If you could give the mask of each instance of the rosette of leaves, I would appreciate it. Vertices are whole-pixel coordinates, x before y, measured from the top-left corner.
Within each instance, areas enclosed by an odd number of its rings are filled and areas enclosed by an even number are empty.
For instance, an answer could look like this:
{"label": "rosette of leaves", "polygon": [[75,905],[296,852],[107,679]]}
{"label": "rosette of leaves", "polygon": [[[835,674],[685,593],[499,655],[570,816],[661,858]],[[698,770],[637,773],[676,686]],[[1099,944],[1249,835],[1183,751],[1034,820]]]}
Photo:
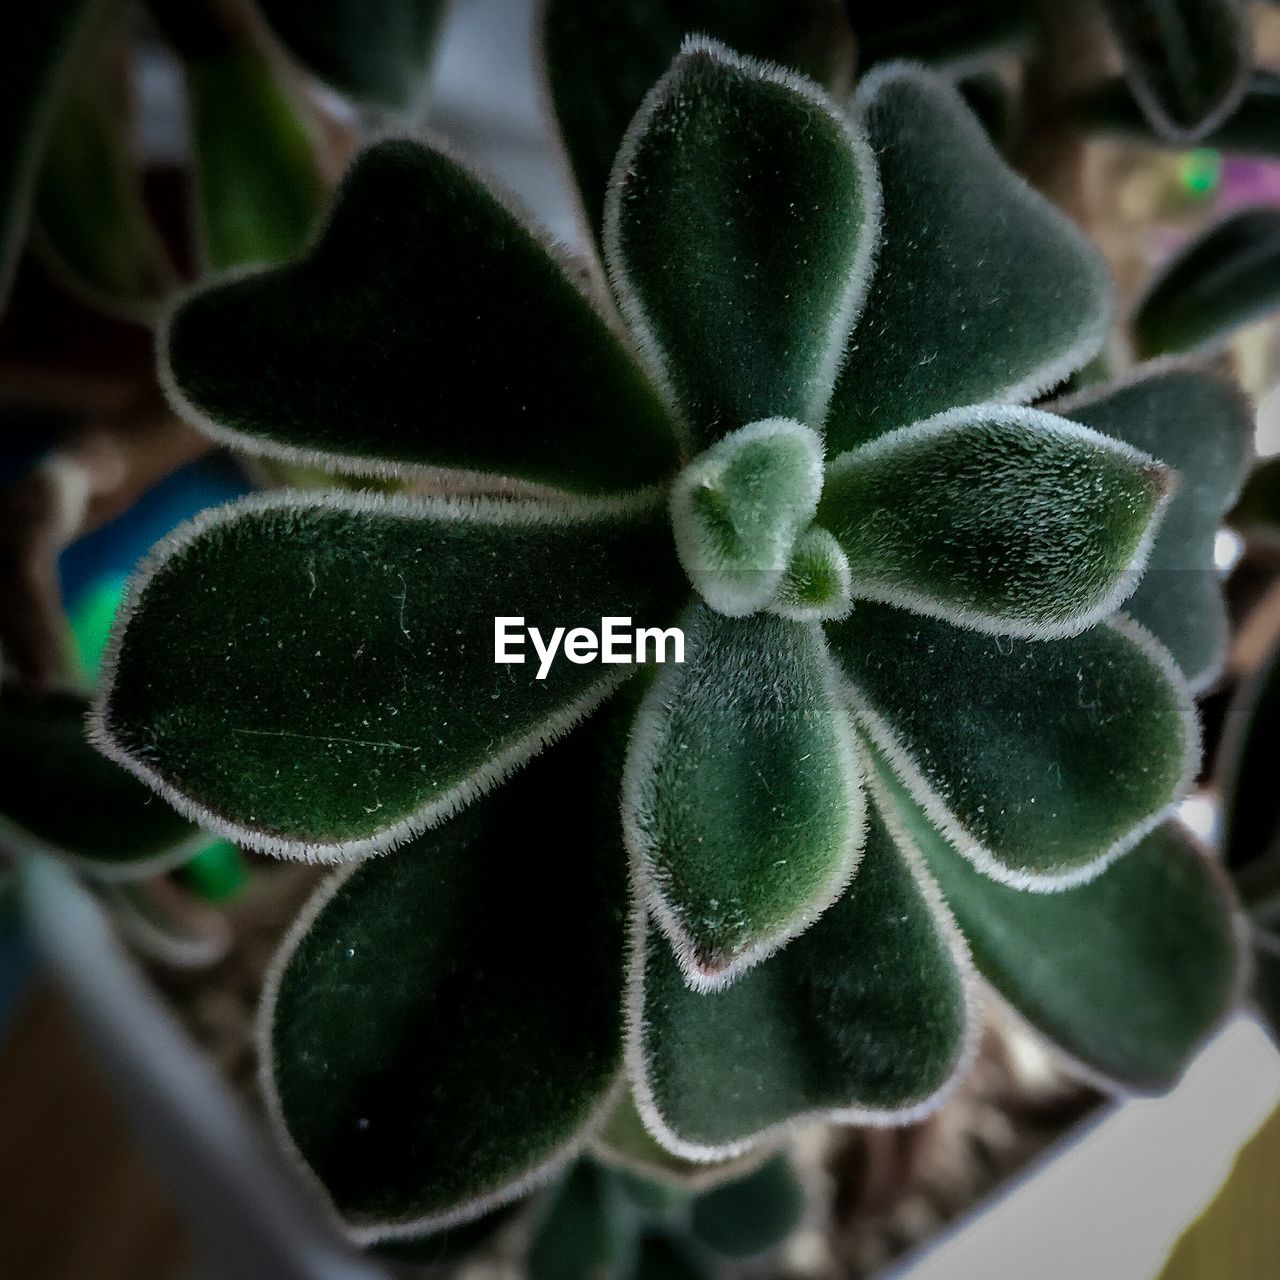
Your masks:
{"label": "rosette of leaves", "polygon": [[[1166,1086],[1233,1000],[1237,962],[1229,895],[1169,812],[1198,766],[1189,673],[1203,679],[1193,639],[1222,606],[1215,593],[1148,617],[1162,635],[1117,612],[1150,560],[1212,575],[1203,549],[1235,478],[1175,486],[1174,466],[1204,439],[1240,449],[1237,400],[1196,371],[1159,369],[1058,413],[1027,405],[1094,356],[1107,331],[1106,278],[1087,241],[1007,169],[951,87],[916,69],[881,69],[846,113],[810,82],[694,40],[650,92],[622,142],[605,202],[603,241],[611,296],[587,294],[504,200],[449,156],[411,140],[384,141],[355,160],[314,249],[295,263],[194,291],[175,312],[162,344],[165,376],[179,410],[239,447],[344,471],[471,484],[483,499],[268,493],[202,518],[162,544],[132,586],[95,740],[189,816],[270,854],[344,864],[293,927],[267,988],[263,1018],[264,1089],[276,1129],[359,1241],[401,1240],[477,1217],[566,1165],[629,1090],[652,1146],[686,1163],[727,1161],[810,1119],[901,1123],[937,1107],[968,1062],[978,1023],[975,972],[1095,1076],[1138,1089]],[[685,632],[685,661],[627,665],[494,663],[494,616],[569,635],[608,616]]]}

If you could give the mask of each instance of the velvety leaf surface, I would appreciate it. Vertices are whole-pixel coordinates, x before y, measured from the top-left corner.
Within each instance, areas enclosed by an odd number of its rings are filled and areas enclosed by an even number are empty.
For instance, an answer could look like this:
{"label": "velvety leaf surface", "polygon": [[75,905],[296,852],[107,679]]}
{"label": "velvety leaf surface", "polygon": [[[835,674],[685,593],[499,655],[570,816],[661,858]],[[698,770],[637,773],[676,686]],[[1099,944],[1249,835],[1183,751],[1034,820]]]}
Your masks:
{"label": "velvety leaf surface", "polygon": [[694,1234],[703,1244],[722,1255],[734,1258],[751,1257],[777,1246],[796,1229],[804,1213],[805,1195],[789,1159],[781,1154],[770,1159],[758,1169],[742,1178],[704,1193],[693,1202],[690,1223]]}
{"label": "velvety leaf surface", "polygon": [[855,716],[932,819],[984,872],[1020,887],[1086,878],[1156,821],[1186,785],[1199,758],[1189,692],[1166,654],[1129,621],[1108,622],[1073,638],[1044,642],[987,636],[878,604],[859,603],[847,619],[826,628],[831,649],[849,681]]}
{"label": "velvety leaf surface", "polygon": [[852,49],[839,0],[667,0],[546,0],[543,10],[542,47],[552,104],[591,229],[598,235],[602,227],[605,192],[613,164],[627,128],[646,94],[667,70],[687,35],[709,35],[739,52],[790,68],[836,92],[846,88],[852,64]]}
{"label": "velvety leaf surface", "polygon": [[1149,456],[1050,414],[1028,409],[985,406],[947,413],[919,425],[896,431],[831,463],[817,520],[833,533],[848,556],[853,597],[883,600],[980,630],[1041,638],[1077,632],[1111,612],[1134,587],[1173,478]]}
{"label": "velvety leaf surface", "polygon": [[[287,942],[279,982],[265,993],[270,1110],[358,1236],[369,1241],[467,1219],[513,1197],[575,1148],[608,1102],[620,1069],[623,953],[626,909],[625,860],[608,791],[616,786],[615,755],[596,723],[586,726],[492,797],[401,850],[336,875]],[[554,833],[554,857],[533,856],[530,833]]]}
{"label": "velvety leaf surface", "polygon": [[809,621],[839,618],[849,611],[851,597],[851,574],[847,557],[834,536],[827,530],[812,525],[796,539],[789,564],[778,589],[772,608],[783,616]]}
{"label": "velvety leaf surface", "polygon": [[410,108],[423,96],[427,69],[449,0],[258,0],[258,7],[280,40],[303,65],[332,87],[355,98],[395,108]]}
{"label": "velvety leaf surface", "polygon": [[370,1247],[367,1252],[390,1261],[421,1267],[437,1267],[460,1261],[491,1241],[524,1206],[521,1202],[501,1206],[480,1217],[447,1229],[429,1232],[421,1236],[385,1241]]}
{"label": "velvety leaf surface", "polygon": [[862,82],[857,109],[877,156],[883,197],[883,224],[873,283],[838,380],[826,429],[829,451],[838,452],[962,404],[1031,399],[1082,366],[1102,346],[1109,314],[1106,270],[1095,250],[1058,211],[1027,187],[1004,162],[956,92],[939,79],[909,68],[887,67]]}
{"label": "velvety leaf surface", "polygon": [[606,260],[624,313],[683,420],[694,449],[757,420],[784,416],[820,428],[846,335],[865,288],[874,242],[878,197],[870,154],[841,111],[813,86],[706,42],[688,45],[642,106],[623,144],[606,208]]}
{"label": "velvety leaf surface", "polygon": [[1250,36],[1245,4],[1240,0],[1100,0],[1121,52],[1132,91],[1156,128],[1171,138],[1194,140],[1228,114],[1239,99],[1250,68]]}
{"label": "velvety leaf surface", "polygon": [[1240,959],[1227,883],[1179,823],[1167,821],[1090,883],[1052,894],[1028,893],[991,881],[947,843],[891,776],[881,758],[876,770],[970,944],[975,964],[996,990],[1045,1035],[1088,1068],[1127,1086],[1155,1089],[1169,1086],[1236,998]]}
{"label": "velvety leaf surface", "polygon": [[110,747],[181,805],[206,811],[252,846],[295,856],[341,857],[387,846],[448,814],[560,732],[634,667],[574,664],[560,654],[542,680],[534,647],[525,639],[525,665],[495,663],[495,616],[523,617],[549,640],[554,627],[600,626],[601,616],[633,616],[637,626],[660,622],[684,595],[661,517],[570,516],[527,505],[463,505],[333,494],[293,506],[289,497],[249,500],[182,532],[151,578],[136,586],[103,722]]}
{"label": "velvety leaf surface", "polygon": [[720,987],[811,924],[844,888],[856,865],[864,814],[848,719],[838,691],[834,671],[817,626],[769,616],[731,620],[699,605],[684,616],[686,663],[665,668],[647,692],[633,731],[623,789],[623,823],[637,868],[639,888],[676,952],[688,982],[699,989]]}
{"label": "velvety leaf surface", "polygon": [[379,471],[389,461],[421,468],[447,467],[521,478],[591,493],[651,484],[675,468],[675,451],[666,414],[636,363],[536,239],[473,175],[437,151],[404,139],[380,143],[358,156],[340,188],[327,226],[313,252],[294,265],[213,286],[188,298],[175,314],[167,338],[167,377],[187,415],[211,421],[218,433],[256,451],[307,461],[322,453],[343,470]]}
{"label": "velvety leaf surface", "polygon": [[85,722],[89,707],[87,697],[61,692],[38,697],[7,686],[0,690],[0,843],[14,852],[24,852],[32,842],[79,861],[87,871],[113,878],[150,875],[188,850],[194,852],[200,833],[137,780],[95,751],[86,739]]}
{"label": "velvety leaf surface", "polygon": [[1166,366],[1139,373],[1127,383],[1054,406],[1055,411],[1150,454],[1177,471],[1178,483],[1158,528],[1141,582],[1125,604],[1125,612],[1144,625],[1168,648],[1195,690],[1203,689],[1216,678],[1226,649],[1228,622],[1214,556],[1215,537],[1225,513],[1239,491],[1252,451],[1255,413],[1235,381],[1201,368]]}
{"label": "velvety leaf surface", "polygon": [[628,1088],[592,1145],[592,1153],[599,1161],[621,1172],[624,1190],[637,1202],[664,1210],[672,1203],[683,1206],[691,1192],[734,1180],[756,1167],[761,1157],[755,1152],[733,1159],[709,1162],[692,1162],[669,1152],[649,1133],[637,1108],[633,1094]]}
{"label": "velvety leaf surface", "polygon": [[531,1242],[528,1260],[528,1280],[624,1280],[634,1264],[636,1248],[635,1231],[627,1218],[613,1174],[587,1159],[577,1161],[558,1186]]}
{"label": "velvety leaf surface", "polygon": [[44,151],[35,198],[35,220],[43,246],[62,275],[99,305],[147,321],[177,278],[144,204],[135,162],[125,133],[127,56],[122,41],[95,29],[95,44],[80,60],[61,100]]}
{"label": "velvety leaf surface", "polygon": [[[1263,69],[1255,69],[1249,74],[1244,95],[1228,116],[1198,139],[1198,146],[1236,153],[1273,156],[1280,152],[1280,76]],[[1096,133],[1130,138],[1154,145],[1185,146],[1185,142],[1168,138],[1153,127],[1122,78],[1105,83],[1079,99],[1074,108],[1076,118],[1082,126]]]}
{"label": "velvety leaf surface", "polygon": [[77,37],[86,21],[100,6],[101,0],[51,0],[25,9],[21,21],[10,22],[0,52],[0,118],[5,122],[0,134],[0,306],[6,299],[27,223],[35,175],[48,130],[53,120]]}
{"label": "velvety leaf surface", "polygon": [[647,1119],[667,1144],[690,1155],[721,1155],[748,1147],[770,1129],[817,1113],[836,1112],[846,1119],[873,1114],[900,1113],[926,1105],[953,1074],[964,1051],[967,1018],[964,982],[937,920],[880,818],[872,813],[864,856],[850,889],[812,928],[722,991],[703,995],[687,988],[673,954],[652,924],[635,953],[634,997],[641,1001],[631,1014],[629,1054]]}
{"label": "velvety leaf surface", "polygon": [[1224,342],[1235,329],[1280,308],[1280,209],[1257,207],[1231,213],[1184,246],[1156,275],[1132,316],[1133,341],[1140,355],[1149,356],[1190,351]]}
{"label": "velvety leaf surface", "polygon": [[745,616],[770,603],[791,561],[797,537],[813,517],[823,485],[822,445],[815,432],[792,420],[774,419],[749,424],[714,444],[680,472],[671,490],[670,505],[677,551],[686,572],[706,603],[728,616]]}
{"label": "velvety leaf surface", "polygon": [[196,225],[205,264],[214,272],[249,264],[275,264],[301,254],[317,224],[327,196],[308,123],[266,59],[251,47],[231,47],[188,61],[186,70],[199,204]]}
{"label": "velvety leaf surface", "polygon": [[889,5],[880,0],[846,0],[846,8],[857,40],[860,66],[865,68],[882,61],[905,59],[952,72],[983,66],[1030,43],[1036,34],[1036,17],[1033,7],[1022,0],[901,0]]}

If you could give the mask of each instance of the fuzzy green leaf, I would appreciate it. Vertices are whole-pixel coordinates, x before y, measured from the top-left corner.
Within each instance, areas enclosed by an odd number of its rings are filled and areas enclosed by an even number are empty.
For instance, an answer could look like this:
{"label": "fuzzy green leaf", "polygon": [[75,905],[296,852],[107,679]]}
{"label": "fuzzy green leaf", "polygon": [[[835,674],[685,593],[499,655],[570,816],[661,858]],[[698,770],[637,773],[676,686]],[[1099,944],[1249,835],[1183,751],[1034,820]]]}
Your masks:
{"label": "fuzzy green leaf", "polygon": [[880,600],[983,631],[1043,638],[1077,633],[1111,613],[1134,588],[1174,478],[1150,456],[1050,414],[1030,409],[983,406],[950,412],[916,426],[901,429],[834,460],[817,519],[833,533],[848,556],[853,597]]}
{"label": "fuzzy green leaf", "polygon": [[258,6],[278,37],[294,56],[324,82],[356,99],[396,109],[410,109],[424,97],[426,75],[449,0],[259,0]]}
{"label": "fuzzy green leaf", "polygon": [[689,990],[673,954],[653,926],[642,926],[634,946],[628,1054],[647,1124],[668,1148],[693,1158],[716,1158],[744,1151],[781,1126],[830,1113],[847,1122],[891,1118],[902,1121],[931,1107],[965,1057],[969,1018],[965,981],[956,962],[964,951],[934,913],[941,908],[929,900],[878,816],[872,813],[864,855],[849,891],[805,934],[719,992],[704,994]]}
{"label": "fuzzy green leaf", "polygon": [[796,421],[773,419],[748,424],[707,449],[678,475],[671,493],[670,506],[678,555],[695,588],[711,607],[729,616],[745,616],[771,602],[791,561],[797,537],[814,516],[823,484],[822,444],[814,432]]}
{"label": "fuzzy green leaf", "polygon": [[606,202],[605,255],[619,300],[655,376],[680,414],[695,450],[748,423],[781,416],[820,428],[844,343],[865,291],[875,241],[879,197],[870,152],[842,113],[816,86],[707,42],[692,41],[645,100],[623,142]]}
{"label": "fuzzy green leaf", "polygon": [[1251,64],[1251,38],[1243,0],[1100,0],[1121,51],[1131,90],[1157,130],[1173,140],[1191,141],[1197,139],[1231,113],[1241,97]]}
{"label": "fuzzy green leaf", "polygon": [[883,605],[858,604],[848,619],[826,628],[831,649],[846,674],[856,718],[933,821],[983,872],[1018,887],[1049,888],[1090,878],[1153,827],[1183,792],[1198,762],[1198,735],[1189,691],[1168,654],[1136,625],[1121,617],[1070,639],[1042,642],[986,636]]}
{"label": "fuzzy green leaf", "polygon": [[852,48],[839,0],[662,0],[544,0],[542,46],[551,99],[591,230],[601,234],[606,187],[625,132],[647,93],[668,68],[688,35],[705,34],[744,54],[785,66],[838,93],[846,89],[852,67]]}
{"label": "fuzzy green leaf", "polygon": [[248,844],[273,853],[331,860],[387,847],[443,818],[558,735],[635,667],[576,664],[560,654],[540,680],[538,657],[526,639],[524,665],[495,663],[495,616],[523,617],[549,641],[554,627],[599,626],[602,616],[633,617],[636,626],[659,623],[685,596],[660,514],[577,514],[526,504],[454,504],[334,493],[302,503],[288,495],[246,500],[182,529],[161,549],[157,566],[134,584],[99,733],[105,748],[176,803]]}
{"label": "fuzzy green leaf", "polygon": [[95,45],[81,58],[57,112],[45,150],[36,191],[34,215],[41,246],[51,258],[57,274],[99,306],[131,318],[150,322],[164,296],[176,283],[175,270],[145,207],[136,166],[126,134],[125,52],[116,33],[95,31]]}
{"label": "fuzzy green leaf", "polygon": [[200,832],[134,778],[91,748],[84,731],[89,699],[73,692],[34,696],[12,687],[0,688],[0,844],[13,853],[40,851],[70,860],[96,878],[117,880],[147,877],[194,854],[203,838]]}
{"label": "fuzzy green leaf", "polygon": [[878,62],[905,59],[953,73],[969,72],[988,65],[1004,55],[1022,50],[1034,40],[1037,27],[1035,9],[1023,0],[896,0],[892,5],[880,0],[846,0],[846,6],[857,41],[860,65],[865,68]]}
{"label": "fuzzy green leaf", "polygon": [[701,991],[721,988],[813,923],[838,897],[854,873],[863,833],[864,811],[849,723],[819,628],[770,616],[734,620],[698,605],[684,617],[686,663],[667,668],[648,689],[633,731],[623,789],[623,820],[643,896],[672,945],[689,985]]}
{"label": "fuzzy green leaf", "polygon": [[103,0],[52,0],[24,8],[20,20],[9,21],[0,54],[0,119],[5,122],[0,134],[0,309],[5,304],[26,230],[36,175],[45,144],[81,33]]}
{"label": "fuzzy green leaf", "polygon": [[991,881],[951,848],[877,757],[878,798],[893,806],[919,848],[969,943],[976,966],[994,987],[1041,1032],[1090,1070],[1130,1087],[1158,1089],[1170,1086],[1199,1045],[1225,1015],[1238,993],[1240,959],[1233,918],[1234,904],[1224,877],[1177,822],[1164,823],[1090,883],[1051,894],[1028,893]]}
{"label": "fuzzy green leaf", "polygon": [[[318,894],[296,925],[264,995],[264,1035],[268,1047],[268,1111],[361,1241],[385,1240],[467,1220],[517,1196],[572,1156],[611,1104],[621,1063],[622,971],[626,908],[625,861],[608,792],[617,785],[613,751],[601,769],[602,725],[593,722],[496,794],[405,848],[338,873]],[[531,856],[530,832],[555,833],[555,857]]]}
{"label": "fuzzy green leaf", "polygon": [[230,47],[188,60],[186,71],[192,125],[198,206],[196,225],[203,261],[213,272],[251,264],[276,264],[301,254],[318,223],[327,194],[319,168],[311,126],[264,56],[252,47]]}
{"label": "fuzzy green leaf", "polygon": [[585,1158],[577,1162],[561,1182],[533,1237],[528,1258],[528,1280],[624,1280],[632,1273],[638,1241],[614,1174]]}
{"label": "fuzzy green leaf", "polygon": [[449,158],[416,142],[395,139],[372,147],[355,160],[336,197],[330,218],[314,250],[296,264],[216,285],[189,296],[171,320],[164,346],[166,379],[182,411],[221,438],[256,452],[364,473],[451,468],[554,485],[578,492],[609,492],[651,484],[675,470],[675,448],[665,410],[635,362],[537,240],[474,176]]}
{"label": "fuzzy green leaf", "polygon": [[779,586],[772,608],[779,615],[803,621],[829,620],[844,616],[849,610],[851,598],[851,574],[847,557],[834,536],[826,530],[813,524],[796,539],[791,560]]}
{"label": "fuzzy green leaf", "polygon": [[[1280,75],[1256,68],[1249,76],[1243,97],[1230,115],[1197,140],[1199,146],[1234,153],[1273,156],[1280,154]],[[1185,141],[1171,139],[1154,129],[1124,80],[1116,78],[1083,95],[1074,104],[1073,113],[1080,126],[1096,134],[1132,139],[1153,145],[1185,147]]]}
{"label": "fuzzy green leaf", "polygon": [[691,1227],[696,1238],[719,1254],[734,1258],[752,1257],[775,1247],[794,1231],[803,1217],[806,1196],[786,1155],[777,1155],[747,1176],[699,1195],[692,1206]]}
{"label": "fuzzy green leaf", "polygon": [[421,1267],[438,1267],[458,1262],[493,1240],[525,1206],[519,1201],[504,1205],[481,1216],[448,1229],[428,1232],[420,1236],[399,1238],[370,1246],[367,1252],[390,1261]]}
{"label": "fuzzy green leaf", "polygon": [[1280,308],[1280,210],[1265,206],[1231,213],[1191,241],[1166,264],[1154,278],[1137,306],[1132,321],[1134,343],[1140,355],[1150,356],[1191,351],[1223,344],[1235,330]]}
{"label": "fuzzy green leaf", "polygon": [[1137,373],[1131,381],[1053,406],[1054,411],[1150,454],[1178,471],[1178,485],[1158,527],[1141,582],[1124,607],[1168,648],[1196,692],[1216,680],[1225,654],[1228,630],[1226,610],[1214,558],[1215,536],[1240,487],[1252,452],[1253,410],[1238,384],[1226,377],[1195,367],[1159,366]]}
{"label": "fuzzy green leaf", "polygon": [[878,159],[883,198],[883,225],[873,284],[838,380],[826,429],[829,450],[840,451],[960,405],[1033,399],[1083,365],[1102,345],[1108,324],[1109,292],[1105,268],[1096,251],[1070,223],[1008,168],[956,91],[939,79],[913,68],[887,67],[866,78],[859,92],[858,110]]}
{"label": "fuzzy green leaf", "polygon": [[693,1162],[669,1152],[649,1133],[637,1108],[633,1093],[628,1089],[593,1143],[592,1152],[599,1161],[627,1175],[625,1185],[642,1200],[664,1205],[670,1200],[682,1205],[691,1192],[734,1181],[757,1166],[762,1156],[756,1151],[735,1159],[710,1162]]}

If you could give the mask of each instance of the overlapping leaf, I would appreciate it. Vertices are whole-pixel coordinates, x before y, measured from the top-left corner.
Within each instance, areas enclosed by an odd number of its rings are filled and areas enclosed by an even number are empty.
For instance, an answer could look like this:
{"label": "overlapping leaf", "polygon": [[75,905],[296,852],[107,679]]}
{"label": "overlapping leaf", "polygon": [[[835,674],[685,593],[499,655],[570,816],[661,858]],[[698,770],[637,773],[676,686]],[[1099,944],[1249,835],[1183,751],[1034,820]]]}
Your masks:
{"label": "overlapping leaf", "polygon": [[358,471],[449,468],[552,485],[579,492],[609,492],[652,484],[675,468],[675,451],[665,411],[628,352],[530,232],[468,171],[438,152],[406,139],[372,146],[349,169],[319,242],[308,256],[289,266],[213,286],[190,296],[173,316],[166,339],[166,377],[184,414],[250,450]]}
{"label": "overlapping leaf", "polygon": [[1173,478],[1151,456],[1041,411],[993,406],[952,412],[892,433],[837,459],[831,466],[817,520],[834,534],[848,558],[852,595],[899,604],[959,625],[1000,634],[1045,637],[1076,633],[1111,613],[1136,585]]}
{"label": "overlapping leaf", "polygon": [[1167,647],[1195,690],[1202,690],[1216,679],[1225,653],[1228,621],[1214,558],[1216,533],[1228,508],[1238,493],[1252,452],[1253,410],[1238,385],[1222,375],[1192,366],[1160,365],[1138,371],[1128,382],[1074,398],[1054,407],[1057,412],[1155,456],[1176,471],[1178,484],[1158,529],[1140,582],[1124,609]]}
{"label": "overlapping leaf", "polygon": [[[556,627],[598,626],[601,616],[632,616],[638,626],[664,621],[683,595],[660,514],[577,515],[524,504],[496,506],[398,501],[334,494],[300,503],[287,496],[245,501],[181,532],[147,579],[135,587],[98,735],[109,751],[180,806],[260,849],[329,860],[387,847],[449,814],[565,730],[633,668],[555,661],[544,679],[530,643],[523,666],[494,662],[494,617],[522,617],[549,638]],[[182,662],[156,663],[156,654],[182,654]]]}
{"label": "overlapping leaf", "polygon": [[[626,870],[613,807],[606,798],[615,758],[594,722],[493,797],[402,850],[337,874],[296,925],[265,998],[266,1090],[271,1114],[359,1240],[387,1240],[469,1220],[546,1178],[584,1143],[612,1100],[620,1066]],[[534,856],[532,833],[554,842],[555,857]]]}
{"label": "overlapping leaf", "polygon": [[657,677],[637,716],[624,786],[623,815],[642,893],[674,948],[687,981],[698,989],[721,987],[813,922],[843,890],[854,870],[861,843],[864,814],[850,728],[821,635],[815,626],[773,617],[729,619],[700,606],[685,616],[686,661]]}
{"label": "overlapping leaf", "polygon": [[1190,693],[1166,652],[1135,624],[1121,618],[1068,639],[1048,643],[983,635],[882,605],[866,603],[827,629],[832,652],[844,670],[857,721],[887,757],[895,773],[942,831],[987,874],[1020,888],[1047,888],[1090,878],[1158,822],[1187,787],[1198,759],[1198,737]]}
{"label": "overlapping leaf", "polygon": [[1011,172],[954,90],[922,71],[888,66],[868,76],[859,90],[857,110],[877,157],[883,200],[883,225],[873,284],[838,378],[826,431],[830,451],[838,452],[958,406],[994,401],[1015,402],[1035,397],[1080,367],[1101,347],[1109,318],[1106,271],[1095,250],[1064,217]]}

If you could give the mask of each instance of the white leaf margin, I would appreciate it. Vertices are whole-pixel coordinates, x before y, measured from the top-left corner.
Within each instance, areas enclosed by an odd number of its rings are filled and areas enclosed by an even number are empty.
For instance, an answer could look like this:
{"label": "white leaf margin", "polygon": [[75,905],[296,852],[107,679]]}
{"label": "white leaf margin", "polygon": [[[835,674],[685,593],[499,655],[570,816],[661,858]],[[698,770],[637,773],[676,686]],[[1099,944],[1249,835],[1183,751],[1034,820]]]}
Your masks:
{"label": "white leaf margin", "polygon": [[265,975],[254,1032],[258,1059],[258,1083],[270,1132],[295,1173],[314,1191],[331,1222],[344,1237],[362,1246],[409,1239],[468,1223],[518,1199],[555,1179],[599,1134],[627,1087],[621,1066],[571,1138],[525,1166],[510,1182],[490,1186],[447,1210],[394,1220],[371,1217],[360,1221],[343,1217],[320,1178],[292,1139],[275,1082],[272,1051],[278,994],[287,967],[303,938],[352,875],[362,868],[358,861],[335,870],[313,893],[287,931]]}
{"label": "white leaf margin", "polygon": [[691,1162],[710,1163],[739,1157],[766,1143],[785,1140],[789,1135],[819,1123],[891,1128],[918,1122],[937,1112],[957,1091],[976,1059],[983,1023],[978,980],[967,943],[941,893],[925,867],[924,858],[896,816],[891,801],[876,778],[868,772],[867,785],[872,801],[899,855],[903,857],[915,885],[952,960],[959,983],[964,1013],[964,1028],[949,1075],[925,1096],[896,1109],[866,1108],[855,1101],[845,1107],[820,1107],[797,1114],[728,1143],[712,1145],[684,1139],[669,1127],[660,1110],[651,1081],[645,1041],[649,1025],[645,1015],[644,974],[649,925],[647,913],[641,904],[634,914],[629,948],[626,1011],[626,1071],[642,1121],[652,1136],[664,1149]]}
{"label": "white leaf margin", "polygon": [[169,781],[161,771],[126,748],[113,727],[110,700],[129,627],[144,605],[147,589],[154,578],[205,536],[249,517],[280,512],[335,511],[411,521],[473,522],[499,527],[573,527],[637,517],[658,509],[653,495],[637,494],[625,502],[619,499],[581,499],[571,503],[508,502],[483,498],[429,498],[341,491],[313,492],[278,490],[254,495],[202,512],[155,544],[128,582],[103,656],[102,675],[87,721],[89,740],[97,749],[152,788],[179,813],[206,830],[242,846],[275,856],[312,863],[343,863],[390,851],[443,821],[492,788],[544,748],[569,731],[617,689],[632,671],[630,667],[604,677],[521,737],[516,738],[473,773],[392,824],[363,836],[328,842],[278,835],[240,822],[210,808]]}

